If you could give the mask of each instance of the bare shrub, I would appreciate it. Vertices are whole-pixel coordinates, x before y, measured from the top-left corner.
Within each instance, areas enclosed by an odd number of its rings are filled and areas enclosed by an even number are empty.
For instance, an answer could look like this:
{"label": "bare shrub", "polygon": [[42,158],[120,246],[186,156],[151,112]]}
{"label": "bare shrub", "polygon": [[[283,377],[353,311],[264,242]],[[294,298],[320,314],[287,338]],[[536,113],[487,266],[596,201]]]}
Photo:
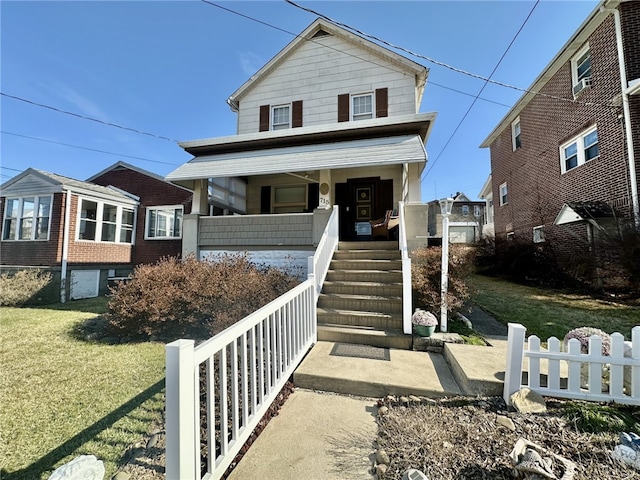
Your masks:
{"label": "bare shrub", "polygon": [[[431,312],[439,312],[441,301],[441,265],[442,251],[441,247],[426,247],[415,250],[412,255],[412,285],[415,305]],[[467,246],[453,244],[449,249],[449,275],[447,297],[448,312],[459,310],[470,296],[471,291],[468,282],[469,277],[474,269],[474,250]]]}
{"label": "bare shrub", "polygon": [[11,273],[3,273],[0,277],[0,305],[5,306],[21,306],[31,304],[43,303],[43,297],[39,294],[49,286],[52,280],[52,274],[50,273],[35,269],[26,269]]}
{"label": "bare shrub", "polygon": [[205,339],[223,330],[292,288],[298,283],[297,279],[277,269],[257,266],[249,261],[246,254],[229,254],[206,260],[198,260],[191,256],[182,260],[172,257],[166,258],[153,265],[141,265],[136,268],[130,280],[119,284],[112,292],[107,319],[112,330],[119,335],[136,336],[156,336],[164,339],[183,338]]}

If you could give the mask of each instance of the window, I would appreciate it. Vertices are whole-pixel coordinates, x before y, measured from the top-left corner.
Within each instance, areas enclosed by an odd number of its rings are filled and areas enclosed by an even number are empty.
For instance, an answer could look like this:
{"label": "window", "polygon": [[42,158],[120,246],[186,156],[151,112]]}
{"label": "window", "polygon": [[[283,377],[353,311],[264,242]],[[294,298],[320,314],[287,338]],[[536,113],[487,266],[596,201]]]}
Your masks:
{"label": "window", "polygon": [[500,192],[500,206],[506,205],[508,202],[508,195],[507,184],[506,182],[502,184],[501,184],[499,188]]}
{"label": "window", "polygon": [[536,243],[541,243],[545,241],[544,230],[544,226],[538,226],[533,228],[533,242]]}
{"label": "window", "polygon": [[172,239],[181,238],[181,233],[183,210],[183,206],[163,206],[159,207],[151,207],[147,208],[146,229],[145,239]]}
{"label": "window", "polygon": [[587,44],[572,58],[571,63],[573,90],[574,96],[578,95],[582,90],[591,85],[592,74],[591,71],[591,62],[589,45]]}
{"label": "window", "polygon": [[597,128],[595,127],[582,133],[568,142],[560,146],[561,172],[563,174],[599,156],[599,150]]}
{"label": "window", "polygon": [[521,130],[520,121],[519,117],[511,124],[512,142],[513,151],[514,151],[521,147]]}
{"label": "window", "polygon": [[2,240],[48,240],[49,236],[50,218],[52,196],[31,196],[33,197],[13,198],[6,199]]}
{"label": "window", "polygon": [[508,232],[506,236],[508,242],[509,241],[513,241],[515,239],[515,235],[514,232]]}
{"label": "window", "polygon": [[272,129],[275,130],[286,129],[290,128],[290,105],[281,105],[272,107]]}
{"label": "window", "polygon": [[278,186],[273,188],[273,213],[302,213],[306,208],[307,191],[305,185],[292,185],[290,186]]}
{"label": "window", "polygon": [[468,216],[469,214],[469,205],[464,205],[461,207],[462,215],[464,216]]}
{"label": "window", "polygon": [[474,217],[480,217],[481,215],[481,207],[478,205],[474,205]]}
{"label": "window", "polygon": [[133,228],[135,215],[133,208],[86,199],[80,199],[79,227],[78,232],[78,240],[101,242],[120,243],[133,243]]}
{"label": "window", "polygon": [[372,92],[367,94],[355,95],[352,96],[352,120],[358,120],[373,119],[373,96]]}

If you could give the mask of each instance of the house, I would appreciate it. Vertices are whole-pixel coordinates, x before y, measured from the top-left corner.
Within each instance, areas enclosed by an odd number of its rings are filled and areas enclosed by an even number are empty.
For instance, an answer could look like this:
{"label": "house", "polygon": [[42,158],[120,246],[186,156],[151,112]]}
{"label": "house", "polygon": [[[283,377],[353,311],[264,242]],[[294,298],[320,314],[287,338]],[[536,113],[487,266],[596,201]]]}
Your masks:
{"label": "house", "polygon": [[[640,136],[640,1],[602,0],[480,146],[491,150],[492,198],[497,198],[494,221],[496,240],[518,240],[538,244],[550,243],[559,255],[571,258],[581,251],[591,255],[599,235],[607,231],[612,215],[640,224],[638,189]],[[608,208],[582,208],[586,205],[604,205]]]}
{"label": "house", "polygon": [[481,238],[495,238],[494,219],[493,192],[492,177],[490,174],[484,184],[478,195],[479,198],[485,201],[483,221],[481,228]]}
{"label": "house", "polygon": [[[426,164],[425,145],[435,118],[435,113],[418,113],[428,73],[426,68],[381,46],[318,18],[229,97],[226,102],[237,115],[237,135],[182,142],[180,146],[195,157],[170,173],[165,179],[194,190],[193,214],[184,216],[183,254],[195,253],[201,257],[214,253],[241,250],[250,251],[254,260],[275,265],[298,265],[306,269],[307,256],[315,249],[333,206],[339,206],[340,240],[372,240],[371,221],[385,217],[386,212],[398,209],[400,201],[406,203],[407,223],[411,240],[426,234],[423,205],[412,210],[408,204],[420,202],[420,176]],[[217,215],[225,211],[241,215]],[[216,206],[216,214],[209,215],[212,206]],[[415,213],[417,221],[408,220]]]}
{"label": "house", "polygon": [[[463,193],[457,192],[453,199],[454,200],[451,213],[449,219],[449,243],[455,243],[472,244],[479,240],[482,234],[482,227],[484,223],[486,205],[484,201],[472,201]],[[441,244],[442,234],[442,215],[439,200],[434,200],[428,203],[428,234],[430,238],[436,238],[440,241],[436,242]]]}
{"label": "house", "polygon": [[181,233],[180,220],[184,211],[189,212],[190,192],[166,182],[161,177],[120,162],[93,177],[94,182],[82,181],[30,168],[1,185],[0,211],[3,219],[1,236],[0,261],[3,272],[36,267],[49,271],[54,275],[53,291],[47,295],[61,300],[93,297],[106,292],[110,280],[126,277],[137,264],[154,262],[166,255],[179,255],[181,251],[180,237]]}

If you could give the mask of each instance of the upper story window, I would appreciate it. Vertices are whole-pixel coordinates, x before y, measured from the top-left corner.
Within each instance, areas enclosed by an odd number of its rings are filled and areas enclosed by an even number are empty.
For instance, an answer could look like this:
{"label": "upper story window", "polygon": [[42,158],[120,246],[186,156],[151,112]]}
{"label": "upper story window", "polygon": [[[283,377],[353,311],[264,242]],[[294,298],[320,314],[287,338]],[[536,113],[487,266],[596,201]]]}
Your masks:
{"label": "upper story window", "polygon": [[599,156],[599,151],[597,127],[593,127],[560,146],[561,172],[563,174]]}
{"label": "upper story window", "polygon": [[133,243],[133,233],[135,213],[133,208],[92,200],[80,198],[79,227],[77,236],[78,240],[101,242],[120,243]]}
{"label": "upper story window", "polygon": [[474,205],[474,216],[476,217],[480,217],[481,215],[481,207],[478,205]]}
{"label": "upper story window", "polygon": [[519,117],[511,124],[512,146],[514,151],[521,147],[521,130],[520,121]]}
{"label": "upper story window", "polygon": [[49,195],[45,196],[37,196],[14,198],[6,198],[2,240],[48,240],[50,227],[51,215],[52,196]]}
{"label": "upper story window", "polygon": [[145,231],[145,239],[177,239],[181,238],[181,232],[183,213],[183,206],[160,206],[147,208],[146,224]]}
{"label": "upper story window", "polygon": [[461,210],[463,216],[468,216],[469,214],[469,205],[462,205]]}
{"label": "upper story window", "polygon": [[499,188],[500,204],[500,206],[506,205],[508,202],[508,195],[507,184],[506,182],[502,184],[501,184]]}
{"label": "upper story window", "polygon": [[579,50],[577,54],[572,58],[571,63],[573,93],[575,97],[586,88],[591,86],[592,73],[591,72],[591,64],[590,49],[587,43],[583,48]]}
{"label": "upper story window", "polygon": [[374,108],[373,93],[366,93],[368,94],[352,95],[352,121],[370,119],[374,118],[373,114]]}
{"label": "upper story window", "polygon": [[288,129],[291,125],[290,118],[290,105],[281,105],[277,106],[272,106],[272,130]]}

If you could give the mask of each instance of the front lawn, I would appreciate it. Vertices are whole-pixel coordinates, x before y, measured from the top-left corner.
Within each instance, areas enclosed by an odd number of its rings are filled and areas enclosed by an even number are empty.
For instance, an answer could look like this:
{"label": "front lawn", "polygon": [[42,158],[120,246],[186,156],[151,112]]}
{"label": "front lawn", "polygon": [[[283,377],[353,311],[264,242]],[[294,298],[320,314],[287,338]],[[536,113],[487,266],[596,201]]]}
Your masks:
{"label": "front lawn", "polygon": [[106,299],[100,298],[38,308],[0,308],[0,433],[0,477],[10,479],[47,479],[52,470],[81,454],[93,454],[105,462],[107,479],[117,471],[119,459],[129,445],[142,439],[153,420],[160,417],[164,404],[164,344],[151,342],[114,345],[80,340],[73,331],[78,324],[106,311]]}
{"label": "front lawn", "polygon": [[476,275],[472,278],[476,292],[473,299],[475,303],[503,323],[519,323],[527,327],[527,334],[535,334],[544,341],[553,336],[562,340],[568,331],[578,327],[586,326],[599,328],[608,333],[619,332],[630,340],[631,328],[640,324],[640,307],[598,299],[585,295],[521,285],[490,277]]}

